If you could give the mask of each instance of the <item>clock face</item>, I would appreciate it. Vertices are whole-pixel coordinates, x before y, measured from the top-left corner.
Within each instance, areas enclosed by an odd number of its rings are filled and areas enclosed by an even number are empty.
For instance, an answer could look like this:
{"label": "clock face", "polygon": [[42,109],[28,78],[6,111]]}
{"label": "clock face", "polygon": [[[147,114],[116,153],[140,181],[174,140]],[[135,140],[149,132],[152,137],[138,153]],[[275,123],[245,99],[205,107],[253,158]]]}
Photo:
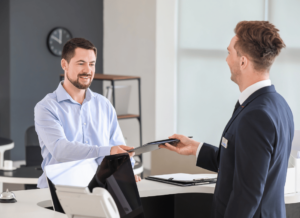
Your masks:
{"label": "clock face", "polygon": [[61,56],[63,47],[66,42],[70,39],[72,38],[72,36],[70,32],[66,29],[61,27],[59,27],[52,30],[51,31],[48,36],[47,42],[48,48],[53,55],[57,56]]}

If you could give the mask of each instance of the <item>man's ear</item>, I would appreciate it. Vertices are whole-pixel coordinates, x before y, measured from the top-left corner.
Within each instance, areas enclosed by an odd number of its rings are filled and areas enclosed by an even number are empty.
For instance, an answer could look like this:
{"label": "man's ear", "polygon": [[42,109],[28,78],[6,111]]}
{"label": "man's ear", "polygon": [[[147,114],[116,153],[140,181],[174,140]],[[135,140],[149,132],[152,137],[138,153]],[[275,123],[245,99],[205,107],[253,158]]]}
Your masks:
{"label": "man's ear", "polygon": [[240,59],[240,68],[243,69],[244,69],[248,66],[249,62],[248,58],[244,56],[243,55]]}
{"label": "man's ear", "polygon": [[66,60],[65,59],[61,59],[61,66],[64,71],[67,71],[68,69],[68,64]]}

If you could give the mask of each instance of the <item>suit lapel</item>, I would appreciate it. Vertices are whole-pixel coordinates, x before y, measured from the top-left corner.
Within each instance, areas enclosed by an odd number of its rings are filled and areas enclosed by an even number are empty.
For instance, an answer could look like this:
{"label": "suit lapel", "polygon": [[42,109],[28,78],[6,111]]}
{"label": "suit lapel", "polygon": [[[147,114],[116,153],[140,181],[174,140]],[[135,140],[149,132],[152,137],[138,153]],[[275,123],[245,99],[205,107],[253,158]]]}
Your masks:
{"label": "suit lapel", "polygon": [[232,123],[235,119],[245,107],[249,105],[252,101],[261,95],[272,92],[276,92],[274,85],[270,85],[272,86],[265,87],[258,90],[248,97],[244,103],[237,109],[229,121],[224,130],[223,135],[228,129],[231,125]]}
{"label": "suit lapel", "polygon": [[[255,99],[261,95],[272,92],[276,92],[274,85],[270,85],[272,86],[265,87],[258,90],[248,97],[244,103],[236,110],[231,118],[227,124],[222,134],[221,140],[219,144],[219,146],[220,146],[222,139],[222,138],[226,132],[233,122],[243,109],[247,106]],[[221,149],[219,149],[218,156],[218,162],[220,158]]]}
{"label": "suit lapel", "polygon": [[227,124],[223,132],[223,136],[224,134],[230,126],[235,119],[240,113],[244,107],[243,106],[239,106],[239,108],[235,111],[233,115]]}

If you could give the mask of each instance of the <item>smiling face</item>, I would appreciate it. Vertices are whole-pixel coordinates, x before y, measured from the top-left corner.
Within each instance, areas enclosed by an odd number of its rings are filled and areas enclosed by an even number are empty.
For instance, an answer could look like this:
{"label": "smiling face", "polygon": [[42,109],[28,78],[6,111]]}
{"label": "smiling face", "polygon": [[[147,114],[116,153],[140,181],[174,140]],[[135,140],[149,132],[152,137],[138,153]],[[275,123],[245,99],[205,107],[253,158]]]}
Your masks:
{"label": "smiling face", "polygon": [[94,50],[80,48],[76,48],[74,54],[74,55],[69,62],[69,63],[64,59],[62,60],[62,64],[64,71],[65,69],[66,76],[67,78],[70,82],[74,86],[79,89],[85,89],[89,88],[94,77],[95,72],[96,56]]}
{"label": "smiling face", "polygon": [[227,49],[228,51],[228,55],[226,59],[226,61],[230,69],[231,73],[231,80],[236,83],[238,83],[238,79],[241,73],[240,65],[240,61],[241,57],[237,54],[237,52],[234,47],[235,44],[238,39],[235,35],[231,40],[230,44]]}

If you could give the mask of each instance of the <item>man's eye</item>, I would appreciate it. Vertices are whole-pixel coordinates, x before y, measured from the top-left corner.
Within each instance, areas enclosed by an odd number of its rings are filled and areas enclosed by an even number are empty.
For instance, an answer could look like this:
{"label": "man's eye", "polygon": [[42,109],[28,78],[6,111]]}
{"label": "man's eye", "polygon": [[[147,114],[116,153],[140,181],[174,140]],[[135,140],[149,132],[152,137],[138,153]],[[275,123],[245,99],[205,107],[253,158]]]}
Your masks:
{"label": "man's eye", "polygon": [[79,63],[79,65],[83,65],[83,63]]}
{"label": "man's eye", "polygon": [[90,66],[94,66],[96,64],[90,64]]}

